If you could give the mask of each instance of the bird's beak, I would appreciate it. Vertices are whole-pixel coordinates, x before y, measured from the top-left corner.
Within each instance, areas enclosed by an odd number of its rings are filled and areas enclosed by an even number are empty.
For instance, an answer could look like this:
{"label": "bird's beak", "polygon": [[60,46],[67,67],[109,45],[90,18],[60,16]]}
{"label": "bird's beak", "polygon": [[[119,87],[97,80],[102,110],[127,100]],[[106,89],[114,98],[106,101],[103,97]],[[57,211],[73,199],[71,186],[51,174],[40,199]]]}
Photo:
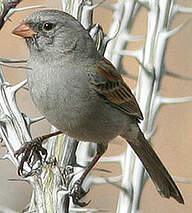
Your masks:
{"label": "bird's beak", "polygon": [[12,34],[19,36],[23,38],[31,38],[36,34],[33,29],[32,29],[28,23],[23,23],[21,24],[15,28],[12,32]]}

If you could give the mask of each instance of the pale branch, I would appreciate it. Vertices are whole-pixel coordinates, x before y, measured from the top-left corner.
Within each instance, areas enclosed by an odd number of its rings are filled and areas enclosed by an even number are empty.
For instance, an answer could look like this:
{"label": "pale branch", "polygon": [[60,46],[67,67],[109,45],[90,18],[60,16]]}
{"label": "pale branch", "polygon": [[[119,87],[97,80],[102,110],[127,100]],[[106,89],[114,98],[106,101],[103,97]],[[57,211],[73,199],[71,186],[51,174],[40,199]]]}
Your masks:
{"label": "pale branch", "polygon": [[92,11],[96,8],[103,4],[106,0],[103,0],[99,1],[99,2],[92,5],[90,5],[88,10],[92,10]]}
{"label": "pale branch", "polygon": [[105,39],[106,44],[107,43],[112,40],[115,39],[118,34],[120,30],[120,23],[118,19],[115,23],[116,24],[115,29],[115,31],[113,33],[109,35],[107,34],[104,39]]}
{"label": "pale branch", "polygon": [[173,36],[183,29],[183,27],[187,25],[191,20],[190,18],[189,20],[188,20],[185,22],[181,24],[175,28],[169,31],[166,30],[162,31],[162,33],[166,39],[167,39]]}
{"label": "pale branch", "polygon": [[105,53],[105,57],[112,61],[112,62],[116,67],[119,70],[121,70],[121,66],[122,56],[118,54],[118,51],[124,49],[128,42],[124,35],[124,32],[129,33],[131,29],[133,21],[133,20],[132,16],[134,12],[133,12],[136,5],[135,1],[133,0],[128,1],[130,2],[123,1],[119,1],[114,5],[113,16],[113,22],[111,25],[108,35],[109,37],[113,37],[114,34],[119,31],[117,35],[108,45]]}
{"label": "pale branch", "polygon": [[[27,69],[27,67],[26,66],[22,66],[10,65],[6,63],[0,62],[0,66],[12,68],[23,69]],[[28,67],[28,69],[29,69],[29,68]]]}
{"label": "pale branch", "polygon": [[192,12],[192,8],[188,7],[185,7],[178,4],[174,4],[173,9],[173,14],[180,13],[187,13],[191,14]]}
{"label": "pale branch", "polygon": [[[148,12],[148,24],[147,33],[144,51],[143,63],[141,67],[137,87],[136,96],[139,101],[141,108],[145,118],[144,122],[141,123],[141,128],[144,133],[151,132],[153,128],[153,123],[156,116],[158,110],[154,110],[155,105],[154,103],[156,99],[155,98],[158,93],[160,86],[162,78],[162,66],[164,58],[167,42],[167,38],[162,36],[162,32],[169,30],[168,25],[168,15],[171,5],[171,1],[145,1],[147,7],[150,8]],[[142,188],[145,178],[145,171],[140,161],[136,159],[134,167],[134,175],[133,184],[134,192],[132,213],[137,212],[139,207],[140,199]],[[143,67],[149,71],[147,72],[143,72]],[[147,75],[150,71],[153,75]],[[158,107],[155,108],[158,109]]]}
{"label": "pale branch", "polygon": [[11,88],[10,90],[12,93],[14,97],[15,95],[15,93],[20,89],[27,84],[27,79],[17,84],[12,86],[13,87],[9,87]]}
{"label": "pale branch", "polygon": [[81,22],[84,27],[85,25],[88,30],[92,25],[92,20],[93,10],[94,8],[91,0],[84,0],[86,1],[82,1],[79,5],[77,16],[77,19]]}
{"label": "pale branch", "polygon": [[144,35],[132,35],[129,33],[124,32],[122,33],[125,39],[131,42],[136,42],[145,40],[146,36]]}
{"label": "pale branch", "polygon": [[10,15],[11,16],[16,12],[18,12],[31,9],[44,8],[45,8],[45,6],[39,5],[34,5],[36,6],[32,6],[17,8],[11,8],[8,12],[4,18],[4,22],[5,21],[9,20]]}
{"label": "pale branch", "polygon": [[92,183],[96,185],[105,184],[108,182],[112,183],[116,183],[121,181],[122,180],[122,176],[118,176],[116,177],[110,177],[106,178],[102,177],[104,178],[100,177],[92,177],[91,179]]}
{"label": "pale branch", "polygon": [[142,71],[146,73],[149,77],[154,78],[155,78],[156,74],[155,76],[155,71],[153,67],[149,67],[148,65],[148,68],[143,65],[143,63],[138,60],[136,59],[138,58],[135,58],[142,69]]}
{"label": "pale branch", "polygon": [[12,59],[0,58],[0,62],[7,63],[24,63],[28,61],[25,59],[18,59],[20,60],[16,59]]}
{"label": "pale branch", "polygon": [[130,51],[132,50],[119,50],[117,53],[120,55],[125,56],[129,56],[133,57],[138,61],[141,63],[142,63],[143,59],[143,47],[142,49],[136,50]]}
{"label": "pale branch", "polygon": [[1,0],[0,3],[0,29],[2,28],[5,22],[5,18],[9,11],[9,10],[14,8],[23,0]]}
{"label": "pale branch", "polygon": [[122,159],[122,154],[118,156],[116,156],[102,157],[99,162],[106,163],[116,163],[121,161]]}
{"label": "pale branch", "polygon": [[33,118],[29,119],[28,124],[29,126],[44,119],[46,118],[43,116],[39,116],[41,117]]}
{"label": "pale branch", "polygon": [[192,101],[192,96],[186,97],[175,98],[171,98],[160,96],[158,97],[159,99],[160,104],[174,104],[188,102]]}
{"label": "pale branch", "polygon": [[162,107],[163,105],[172,104],[177,104],[181,103],[188,102],[192,101],[192,96],[187,97],[175,98],[170,98],[162,96],[159,94],[157,94],[155,98],[154,105],[153,104],[153,109],[151,111],[151,116],[153,119],[151,119],[151,124],[153,124],[155,119],[154,119],[155,117],[161,106]]}
{"label": "pale branch", "polygon": [[181,177],[173,177],[174,181],[178,183],[189,184],[191,184],[192,183],[192,179],[189,179]]}

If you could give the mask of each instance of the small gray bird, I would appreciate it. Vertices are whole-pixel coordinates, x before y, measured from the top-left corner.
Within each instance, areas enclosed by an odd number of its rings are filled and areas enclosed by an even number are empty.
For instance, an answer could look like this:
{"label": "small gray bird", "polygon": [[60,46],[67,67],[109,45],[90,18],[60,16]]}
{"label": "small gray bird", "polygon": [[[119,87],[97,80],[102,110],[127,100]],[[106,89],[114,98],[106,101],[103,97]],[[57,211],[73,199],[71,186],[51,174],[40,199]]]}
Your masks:
{"label": "small gray bird", "polygon": [[55,10],[44,10],[36,12],[24,19],[23,23],[13,30],[13,34],[24,37],[30,52],[30,56],[28,60],[27,66],[32,68],[27,70],[28,85],[32,99],[39,110],[47,119],[53,125],[67,135],[79,140],[97,143],[97,154],[80,179],[78,184],[81,184],[85,177],[95,164],[107,148],[107,144],[118,135],[122,136],[130,145],[142,162],[160,194],[167,198],[173,197],[180,203],[184,203],[181,193],[166,169],[148,142],[145,138],[138,125],[139,121],[143,119],[143,117],[136,100],[130,89],[123,80],[121,76],[115,68],[110,62],[97,52],[95,45],[87,30],[74,18],[70,15],[61,11]]}

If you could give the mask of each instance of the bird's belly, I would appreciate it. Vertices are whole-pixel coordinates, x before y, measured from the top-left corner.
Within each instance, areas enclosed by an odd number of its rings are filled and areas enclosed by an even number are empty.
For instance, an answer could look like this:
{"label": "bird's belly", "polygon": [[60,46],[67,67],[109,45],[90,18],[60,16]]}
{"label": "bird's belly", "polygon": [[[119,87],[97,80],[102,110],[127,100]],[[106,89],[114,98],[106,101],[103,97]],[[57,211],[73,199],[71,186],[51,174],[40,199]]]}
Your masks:
{"label": "bird's belly", "polygon": [[[121,130],[124,125],[126,116],[119,111],[115,109],[105,102],[95,91],[90,89],[87,84],[86,79],[79,79],[81,82],[78,86],[78,82],[76,78],[63,79],[61,85],[61,79],[58,79],[58,84],[56,87],[57,81],[57,76],[54,76],[54,80],[48,79],[41,79],[35,78],[35,74],[33,72],[33,76],[28,76],[28,82],[31,95],[33,100],[35,104],[39,110],[46,118],[50,123],[63,132],[68,135],[79,140],[99,143],[100,142],[107,142],[111,140],[120,134]],[[85,84],[82,84],[83,80]]]}
{"label": "bird's belly", "polygon": [[94,106],[86,105],[86,109],[83,103],[81,108],[79,104],[77,108],[75,105],[67,104],[64,106],[60,105],[60,108],[58,105],[50,111],[44,111],[44,114],[50,123],[69,136],[80,140],[99,143],[100,142],[107,142],[111,140],[121,133],[120,132],[122,126],[121,124],[123,119],[119,120],[121,116],[117,115],[117,116],[112,115],[106,110],[104,106],[96,108]]}
{"label": "bird's belly", "polygon": [[[121,127],[125,116],[123,115],[121,119],[121,112],[113,108],[107,104],[96,98],[88,101],[83,99],[77,99],[73,96],[74,97],[66,97],[62,98],[59,102],[48,98],[44,99],[39,97],[39,99],[35,96],[37,98],[33,98],[40,111],[47,119],[50,123],[69,136],[80,140],[99,143],[100,142],[107,142],[111,140],[120,134]],[[111,113],[113,109],[117,113]]]}

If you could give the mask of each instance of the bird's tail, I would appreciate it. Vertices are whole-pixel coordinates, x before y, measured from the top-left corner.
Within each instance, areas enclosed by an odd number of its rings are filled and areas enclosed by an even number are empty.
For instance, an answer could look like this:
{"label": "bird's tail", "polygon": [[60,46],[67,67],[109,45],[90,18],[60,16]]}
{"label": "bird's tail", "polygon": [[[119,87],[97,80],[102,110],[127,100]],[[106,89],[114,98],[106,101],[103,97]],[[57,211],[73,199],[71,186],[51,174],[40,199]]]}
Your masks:
{"label": "bird's tail", "polygon": [[184,201],[180,192],[178,188],[170,175],[151,146],[145,138],[138,126],[137,137],[132,141],[130,141],[130,135],[126,134],[122,135],[127,141],[135,152],[139,158],[142,162],[152,180],[161,196],[168,198],[172,197],[178,201],[180,203],[184,204]]}

